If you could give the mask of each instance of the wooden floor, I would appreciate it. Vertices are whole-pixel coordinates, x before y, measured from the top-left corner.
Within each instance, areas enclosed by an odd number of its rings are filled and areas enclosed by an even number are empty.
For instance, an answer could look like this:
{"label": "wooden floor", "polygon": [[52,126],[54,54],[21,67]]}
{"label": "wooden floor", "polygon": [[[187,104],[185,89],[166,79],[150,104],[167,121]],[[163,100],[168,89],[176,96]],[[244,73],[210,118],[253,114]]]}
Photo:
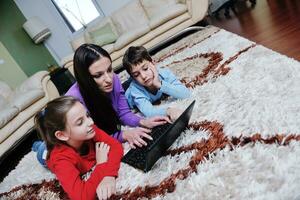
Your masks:
{"label": "wooden floor", "polygon": [[300,61],[300,0],[257,0],[257,4],[252,9],[250,2],[239,0],[236,6],[237,15],[231,12],[231,18],[227,19],[223,14],[223,10],[220,14],[220,20],[213,17],[208,18],[208,23],[217,26],[226,30],[237,34],[271,49]]}

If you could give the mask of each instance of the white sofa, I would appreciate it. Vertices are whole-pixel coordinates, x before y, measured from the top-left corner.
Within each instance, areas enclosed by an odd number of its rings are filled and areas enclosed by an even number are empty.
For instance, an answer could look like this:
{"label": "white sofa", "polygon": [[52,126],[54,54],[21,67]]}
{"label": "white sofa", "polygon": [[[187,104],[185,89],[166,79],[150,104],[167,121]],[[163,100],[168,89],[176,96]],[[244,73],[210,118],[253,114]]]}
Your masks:
{"label": "white sofa", "polygon": [[22,84],[14,89],[12,89],[4,82],[0,80],[0,157],[2,157],[6,152],[14,147],[34,126],[34,116],[36,112],[40,110],[45,106],[47,102],[59,96],[58,92],[55,86],[50,79],[49,73],[46,71],[41,71],[36,73],[23,82]]}
{"label": "white sofa", "polygon": [[[94,36],[97,31],[102,32],[103,28],[109,26],[112,34],[107,34],[106,36],[116,35],[116,41],[109,44],[100,45],[110,53],[113,63],[113,68],[121,64],[123,56],[128,47],[141,45],[147,48],[150,48],[175,34],[180,31],[202,20],[206,15],[208,7],[208,0],[132,0],[129,3],[103,19],[93,23],[80,35],[69,42],[75,51],[82,43],[97,43]],[[68,68],[72,65],[73,54],[66,57],[62,60],[62,65]]]}

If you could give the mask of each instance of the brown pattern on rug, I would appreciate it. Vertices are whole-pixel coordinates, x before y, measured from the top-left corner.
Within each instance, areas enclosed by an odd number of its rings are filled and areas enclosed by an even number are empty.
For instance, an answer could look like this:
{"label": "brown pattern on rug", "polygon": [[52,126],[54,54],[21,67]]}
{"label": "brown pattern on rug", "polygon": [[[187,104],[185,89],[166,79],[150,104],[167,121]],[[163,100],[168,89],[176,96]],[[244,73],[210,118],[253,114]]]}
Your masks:
{"label": "brown pattern on rug", "polygon": [[24,185],[19,186],[11,190],[11,191],[0,194],[0,198],[7,199],[22,200],[26,200],[31,199],[29,200],[48,199],[58,199],[65,200],[69,199],[67,195],[64,191],[57,179],[54,180],[46,181],[45,180],[40,183]]}
{"label": "brown pattern on rug", "polygon": [[222,149],[226,146],[229,145],[232,149],[237,146],[243,146],[249,143],[254,143],[259,142],[267,144],[272,144],[277,143],[280,145],[286,145],[293,140],[298,141],[300,140],[300,135],[286,135],[278,134],[269,138],[262,138],[260,134],[256,134],[251,137],[246,137],[240,136],[239,138],[233,137],[230,139],[224,134],[223,129],[223,125],[217,122],[203,121],[205,122],[194,122],[188,126],[194,130],[205,130],[210,132],[211,136],[208,140],[196,142],[192,144],[175,149],[167,151],[166,155],[174,155],[193,150],[198,150],[195,154],[191,159],[188,167],[180,170],[172,174],[158,185],[154,186],[139,187],[132,191],[127,191],[122,194],[114,195],[109,199],[133,199],[131,200],[142,198],[153,198],[159,195],[163,195],[167,193],[172,193],[176,188],[176,181],[185,179],[192,173],[197,171],[197,165],[203,161],[209,159],[208,155],[214,153],[217,149]]}
{"label": "brown pattern on rug", "polygon": [[[226,144],[227,140],[223,132],[223,126],[217,122],[203,122],[201,123],[194,123],[189,126],[196,130],[202,129],[205,130],[210,131],[212,136],[206,141],[196,142],[189,147],[185,147],[177,149],[171,150],[177,153],[188,151],[193,149],[198,150],[195,154],[191,159],[188,167],[184,169],[180,169],[180,170],[172,174],[167,178],[160,183],[159,185],[155,186],[138,187],[133,191],[127,191],[122,194],[118,195],[114,195],[111,199],[129,199],[148,198],[152,198],[158,195],[162,195],[166,193],[166,192],[170,193],[174,191],[176,186],[176,179],[182,180],[188,177],[191,173],[196,171],[196,167],[204,158],[208,158],[209,153],[213,153],[216,149],[223,148]],[[171,152],[166,154],[172,154]]]}
{"label": "brown pattern on rug", "polygon": [[[209,154],[213,154],[217,150],[224,149],[228,144],[233,149],[236,147],[245,145],[251,143],[255,144],[257,142],[268,144],[288,145],[292,141],[300,141],[300,135],[293,134],[287,135],[279,134],[266,138],[264,138],[258,133],[250,137],[242,137],[244,136],[228,138],[223,131],[223,125],[215,121],[211,122],[207,121],[201,122],[190,123],[189,128],[195,130],[205,130],[209,132],[211,136],[208,140],[204,140],[192,143],[192,144],[167,151],[165,155],[169,155],[174,156],[181,153],[196,150],[190,161],[188,167],[179,170],[162,181],[159,185],[142,187],[138,187],[132,191],[126,191],[123,193],[114,195],[109,199],[132,199],[132,200],[140,198],[153,198],[159,195],[163,195],[167,193],[172,193],[176,188],[176,181],[186,179],[191,173],[196,172],[197,174],[197,165],[205,160],[209,160]],[[32,184],[19,186],[8,192],[0,194],[0,198],[23,200],[32,199],[39,199],[46,196],[52,199],[69,199],[65,193],[57,180],[53,180],[49,181],[44,181],[39,184]]]}
{"label": "brown pattern on rug", "polygon": [[[256,44],[253,44],[241,50],[227,60],[222,64],[219,63],[223,60],[223,54],[219,52],[206,53],[202,54],[197,54],[191,57],[187,57],[180,61],[175,61],[169,64],[165,67],[170,69],[176,76],[181,77],[180,81],[186,85],[186,87],[193,88],[198,85],[202,85],[207,82],[211,79],[216,79],[217,77],[226,75],[230,70],[229,64],[238,58],[238,56],[246,52],[250,49],[256,46]],[[208,64],[204,65],[203,63],[207,60]]]}

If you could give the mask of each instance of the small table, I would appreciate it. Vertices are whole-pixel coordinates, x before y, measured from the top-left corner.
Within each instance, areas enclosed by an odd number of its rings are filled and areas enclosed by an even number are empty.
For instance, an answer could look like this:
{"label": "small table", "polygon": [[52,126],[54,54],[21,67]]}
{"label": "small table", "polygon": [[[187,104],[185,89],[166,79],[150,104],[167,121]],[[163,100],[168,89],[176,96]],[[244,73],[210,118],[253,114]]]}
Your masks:
{"label": "small table", "polygon": [[[237,0],[209,0],[209,6],[208,13],[217,17],[218,19],[219,15],[219,11],[223,9],[225,10],[224,14],[226,17],[230,17],[230,8],[236,14],[235,5],[237,2]],[[256,0],[249,0],[249,1],[251,3],[251,7],[254,7],[256,4]],[[243,0],[246,2],[247,0]]]}
{"label": "small table", "polygon": [[68,90],[76,81],[76,80],[73,76],[69,71],[68,69],[61,67],[58,68],[51,72],[50,73],[51,80],[54,84],[58,90],[58,91],[60,95],[64,95]]}

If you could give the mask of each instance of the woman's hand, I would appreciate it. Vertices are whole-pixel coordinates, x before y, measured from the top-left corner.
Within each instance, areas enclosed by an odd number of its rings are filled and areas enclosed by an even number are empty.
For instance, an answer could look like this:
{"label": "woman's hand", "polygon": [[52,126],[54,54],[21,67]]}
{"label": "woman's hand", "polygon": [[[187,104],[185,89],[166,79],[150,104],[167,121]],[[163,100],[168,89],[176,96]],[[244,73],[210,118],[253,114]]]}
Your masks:
{"label": "woman's hand", "polygon": [[97,142],[95,145],[96,159],[96,163],[99,164],[107,162],[108,158],[108,154],[109,152],[110,146],[106,144],[103,142]]}
{"label": "woman's hand", "polygon": [[169,107],[167,110],[167,115],[170,119],[173,123],[180,115],[181,115],[183,111],[180,109],[172,107]]}
{"label": "woman's hand", "polygon": [[156,116],[154,117],[143,119],[140,120],[140,125],[146,128],[152,128],[156,126],[165,124],[166,123],[171,123],[170,119],[166,116]]}
{"label": "woman's hand", "polygon": [[116,182],[115,178],[110,176],[105,176],[97,187],[96,192],[99,200],[104,200],[108,199],[111,195],[116,193]]}
{"label": "woman's hand", "polygon": [[139,147],[146,146],[147,144],[143,139],[143,138],[147,138],[151,140],[154,139],[149,135],[148,134],[152,131],[149,129],[144,128],[140,127],[139,127],[132,129],[128,130],[124,130],[123,133],[123,139],[127,141],[129,144],[131,148],[135,149],[137,145]]}

